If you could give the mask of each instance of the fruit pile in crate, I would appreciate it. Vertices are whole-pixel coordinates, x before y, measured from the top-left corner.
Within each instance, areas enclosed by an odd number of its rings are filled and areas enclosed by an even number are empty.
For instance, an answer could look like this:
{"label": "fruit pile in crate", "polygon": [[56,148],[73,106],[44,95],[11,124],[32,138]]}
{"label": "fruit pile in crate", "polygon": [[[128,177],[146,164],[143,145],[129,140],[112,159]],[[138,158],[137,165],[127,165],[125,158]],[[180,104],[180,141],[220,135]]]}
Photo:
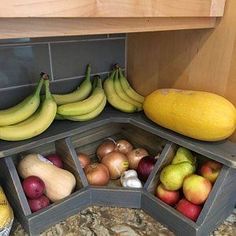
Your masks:
{"label": "fruit pile in crate", "polygon": [[115,186],[121,186],[131,188],[142,188],[145,182],[152,171],[158,158],[160,153],[155,156],[150,155],[148,150],[140,146],[136,147],[130,142],[125,139],[121,139],[115,140],[109,137],[96,147],[96,156],[95,161],[91,161],[90,155],[80,152],[79,149],[80,148],[76,149],[79,161],[84,170],[84,172],[90,185],[99,186],[104,186],[108,185],[112,186],[112,180]]}
{"label": "fruit pile in crate", "polygon": [[155,195],[164,202],[169,205],[174,207],[178,211],[190,219],[196,221],[202,209],[204,204],[207,199],[218,176],[222,168],[222,164],[217,162],[213,160],[206,159],[204,160],[199,157],[197,157],[189,150],[183,147],[179,147],[176,152],[171,162],[162,169],[160,173],[160,180],[156,188]]}
{"label": "fruit pile in crate", "polygon": [[59,201],[63,199],[71,194],[75,188],[76,184],[76,180],[74,175],[69,171],[65,169],[62,159],[58,154],[51,154],[44,157],[43,155],[32,153],[28,154],[21,159],[17,165],[17,169],[18,173],[21,178],[22,187],[27,199],[30,208],[32,212],[35,212],[42,209],[47,207],[52,203]]}
{"label": "fruit pile in crate", "polygon": [[[60,120],[83,121],[87,121],[96,118],[104,109],[107,102],[115,108],[123,112],[131,113],[141,111],[144,97],[138,94],[130,85],[122,73],[121,69],[117,66],[103,83],[99,76],[95,76],[92,82],[90,77],[91,71],[91,66],[87,65],[86,76],[84,80],[73,92],[66,94],[51,94],[49,87],[49,78],[47,74],[41,72],[41,78],[34,93],[27,97],[17,105],[0,111],[0,139],[8,141],[16,141],[25,140],[36,136],[44,132],[52,123],[54,119]],[[43,83],[45,86],[45,95],[41,96],[40,94]]]}

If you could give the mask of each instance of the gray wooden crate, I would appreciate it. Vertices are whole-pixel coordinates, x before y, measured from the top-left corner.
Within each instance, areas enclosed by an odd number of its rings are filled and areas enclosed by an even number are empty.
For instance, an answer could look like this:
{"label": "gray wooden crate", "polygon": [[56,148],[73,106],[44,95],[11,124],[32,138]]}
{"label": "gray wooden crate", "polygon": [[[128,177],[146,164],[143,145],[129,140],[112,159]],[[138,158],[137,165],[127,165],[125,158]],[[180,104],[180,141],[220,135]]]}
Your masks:
{"label": "gray wooden crate", "polygon": [[[217,227],[233,210],[236,202],[236,185],[235,181],[236,173],[235,169],[234,169],[225,165],[224,164],[217,179],[213,186],[209,195],[196,222],[192,221],[176,210],[171,206],[167,205],[155,196],[155,191],[157,186],[160,182],[160,174],[162,169],[171,162],[178,147],[175,143],[168,143],[165,147],[158,162],[145,185],[145,190],[141,200],[141,208],[159,221],[164,224],[172,230],[178,235],[207,235]],[[202,158],[200,156],[196,158]]]}
{"label": "gray wooden crate", "polygon": [[[67,138],[50,143],[44,144],[36,148],[31,149],[19,154],[5,158],[0,161],[0,173],[1,179],[4,179],[3,186],[9,200],[13,208],[16,217],[30,235],[37,235],[41,232],[57,222],[62,220],[71,215],[76,213],[80,210],[85,208],[90,205],[91,201],[90,190],[86,188],[87,182],[83,175],[83,171],[79,171],[80,167],[72,150],[71,151]],[[38,153],[45,155],[55,152],[58,153],[63,158],[64,168],[73,173],[76,179],[76,188],[72,194],[58,202],[51,204],[46,208],[36,212],[32,213],[29,207],[26,196],[23,191],[20,178],[17,172],[17,164],[21,157],[28,153]]]}
{"label": "gray wooden crate", "polygon": [[[236,176],[236,145],[226,140],[218,142],[204,142],[192,139],[163,128],[148,120],[142,112],[131,114],[123,113],[107,107],[103,113],[95,119],[87,122],[56,121],[42,134],[29,140],[18,142],[0,142],[0,157],[5,157],[0,160],[0,178],[16,216],[28,232],[32,235],[37,235],[45,229],[70,215],[74,214],[90,205],[104,205],[135,208],[141,208],[156,219],[167,226],[178,235],[205,235],[211,231],[225,219],[230,214],[234,207],[236,202],[236,184],[235,180]],[[176,148],[176,145],[180,145],[208,158],[215,160],[223,164],[221,172],[206,202],[197,222],[193,222],[174,209],[155,197],[153,193],[159,179],[160,169],[170,161]],[[95,157],[95,150],[98,144],[106,137],[125,138],[129,140],[136,145],[141,145],[149,149],[152,154],[161,149],[161,155],[148,179],[145,184],[143,189],[126,189],[118,186],[96,187],[89,186],[76,154],[75,148],[88,152],[91,156]],[[66,168],[73,172],[77,180],[77,191],[72,194],[60,202],[53,204],[45,209],[32,214],[29,207],[21,186],[20,180],[15,167],[17,163],[20,153],[24,153],[35,151],[46,153],[56,150],[66,158]]]}

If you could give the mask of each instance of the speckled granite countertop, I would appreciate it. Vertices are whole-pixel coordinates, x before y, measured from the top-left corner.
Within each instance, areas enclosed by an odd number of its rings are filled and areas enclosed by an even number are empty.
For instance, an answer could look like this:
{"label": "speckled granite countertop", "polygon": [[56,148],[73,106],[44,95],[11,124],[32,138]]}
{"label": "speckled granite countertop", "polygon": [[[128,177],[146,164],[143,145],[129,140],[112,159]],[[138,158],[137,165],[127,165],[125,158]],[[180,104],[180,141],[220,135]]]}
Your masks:
{"label": "speckled granite countertop", "polygon": [[[41,236],[142,236],[146,235],[155,236],[171,236],[175,235],[172,232],[155,220],[141,210],[133,209],[122,208],[112,207],[103,207],[93,206],[95,207],[90,207],[82,211],[76,215],[70,217],[64,221],[59,223],[42,233]],[[213,236],[236,236],[236,208],[233,213],[229,216],[221,226],[212,233]],[[15,223],[11,236],[25,236],[27,235],[23,230],[21,226]]]}

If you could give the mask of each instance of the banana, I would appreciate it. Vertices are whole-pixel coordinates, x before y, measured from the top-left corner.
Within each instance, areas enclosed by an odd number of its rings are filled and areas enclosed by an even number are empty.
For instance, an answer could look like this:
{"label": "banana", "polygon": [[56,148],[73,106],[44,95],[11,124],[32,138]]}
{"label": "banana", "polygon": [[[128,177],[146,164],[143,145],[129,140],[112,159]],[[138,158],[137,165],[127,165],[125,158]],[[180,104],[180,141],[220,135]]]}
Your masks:
{"label": "banana", "polygon": [[44,80],[46,94],[45,99],[42,104],[41,108],[38,113],[36,112],[35,118],[30,117],[29,119],[31,118],[31,122],[27,121],[24,121],[15,125],[0,127],[0,139],[8,141],[18,141],[28,139],[36,136],[40,134],[46,130],[50,125],[53,121],[55,117],[57,109],[57,105],[52,96],[49,89],[49,84],[48,75],[44,74],[43,75]]}
{"label": "banana", "polygon": [[87,98],[81,101],[76,102],[72,103],[65,104],[58,107],[57,112],[59,115],[66,116],[78,116],[86,114],[91,112],[97,108],[102,101],[105,95],[103,88],[99,86],[96,86],[91,95]]}
{"label": "banana", "polygon": [[4,232],[4,228],[6,228],[10,223],[13,219],[13,213],[12,209],[9,204],[5,195],[1,186],[0,187],[0,235],[3,230]]}
{"label": "banana", "polygon": [[115,73],[115,69],[110,76],[105,80],[104,84],[104,88],[107,99],[110,104],[117,109],[121,111],[129,113],[133,113],[133,112],[137,111],[137,107],[130,103],[126,101],[119,97],[115,90],[113,80]]}
{"label": "banana", "polygon": [[92,119],[96,117],[104,110],[106,103],[106,97],[105,95],[100,105],[94,110],[89,113],[83,115],[77,116],[65,116],[64,118],[69,120],[76,121],[87,121]]}
{"label": "banana", "polygon": [[119,78],[121,85],[123,89],[127,94],[130,97],[140,103],[143,103],[144,101],[144,97],[136,92],[130,85],[127,79],[126,79],[122,73],[121,69],[119,67]]}
{"label": "banana", "polygon": [[44,80],[41,78],[36,88],[35,92],[27,97],[22,101],[16,105],[10,108],[3,110],[0,111],[0,126],[6,126],[15,124],[20,122],[26,119],[32,115],[37,109],[40,103],[40,93]]}
{"label": "banana", "polygon": [[140,111],[142,110],[142,104],[133,99],[126,94],[126,91],[124,91],[121,85],[120,80],[118,76],[118,71],[116,68],[116,71],[114,81],[114,87],[116,92],[120,98],[132,104],[137,107],[137,110]]}
{"label": "banana", "polygon": [[65,118],[57,113],[56,112],[55,120],[65,120]]}
{"label": "banana", "polygon": [[80,101],[88,97],[92,90],[92,85],[90,79],[91,70],[91,66],[89,64],[87,67],[86,73],[86,77],[85,79],[76,90],[70,93],[66,94],[52,94],[57,104],[57,105],[61,105],[74,102]]}

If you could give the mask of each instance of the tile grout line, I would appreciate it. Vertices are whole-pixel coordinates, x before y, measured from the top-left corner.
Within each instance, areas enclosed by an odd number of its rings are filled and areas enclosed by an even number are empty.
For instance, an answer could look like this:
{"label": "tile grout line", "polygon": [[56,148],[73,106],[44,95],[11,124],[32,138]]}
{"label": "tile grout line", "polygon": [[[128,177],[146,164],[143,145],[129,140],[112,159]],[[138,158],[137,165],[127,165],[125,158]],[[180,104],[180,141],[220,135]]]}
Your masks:
{"label": "tile grout line", "polygon": [[[33,87],[37,85],[37,83],[33,83],[31,84],[27,84],[15,86],[4,88],[0,88],[0,92],[5,91],[12,90],[20,88],[29,87]],[[81,76],[68,77],[66,78],[55,80],[54,80],[50,82],[57,83],[58,83],[62,81],[72,80],[76,79],[80,79],[85,77],[85,75],[81,75]],[[104,72],[100,72],[91,74],[91,76],[98,75],[105,75],[110,73],[112,71],[108,71]],[[122,68],[123,71],[126,69]]]}
{"label": "tile grout line", "polygon": [[128,49],[127,44],[128,43],[127,40],[128,42],[127,37],[127,33],[125,36],[125,75],[127,79],[127,62],[128,64],[127,59],[127,55],[128,51],[127,53],[127,47]]}
{"label": "tile grout line", "polygon": [[49,58],[50,69],[51,77],[51,81],[54,81],[53,67],[52,64],[52,59],[51,46],[49,42],[48,44]]}
{"label": "tile grout line", "polygon": [[64,40],[58,41],[54,41],[38,42],[34,42],[20,43],[16,43],[0,44],[0,48],[3,47],[8,47],[23,46],[40,45],[51,44],[64,43],[68,43],[85,42],[99,41],[114,40],[121,40],[126,38],[124,37],[106,37],[108,38],[92,39],[83,39],[63,41]]}

